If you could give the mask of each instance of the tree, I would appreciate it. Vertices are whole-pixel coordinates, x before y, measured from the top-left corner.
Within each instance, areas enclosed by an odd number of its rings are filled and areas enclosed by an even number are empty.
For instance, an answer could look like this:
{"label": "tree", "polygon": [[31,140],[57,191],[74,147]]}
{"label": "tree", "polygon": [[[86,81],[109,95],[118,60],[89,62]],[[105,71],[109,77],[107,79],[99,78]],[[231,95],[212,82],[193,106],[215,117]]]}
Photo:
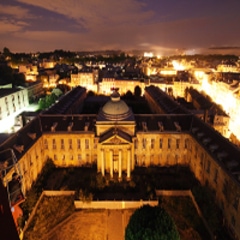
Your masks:
{"label": "tree", "polygon": [[141,88],[138,86],[136,86],[134,90],[134,94],[136,97],[140,97],[142,92]]}
{"label": "tree", "polygon": [[11,56],[12,55],[10,51],[7,47],[4,47],[3,50],[3,54],[5,57],[6,58]]}
{"label": "tree", "polygon": [[40,98],[38,102],[39,109],[43,110],[44,109],[47,107],[46,103],[46,99],[44,98]]}
{"label": "tree", "polygon": [[13,75],[13,86],[24,86],[25,82],[25,75],[22,73],[16,73],[14,74]]}
{"label": "tree", "polygon": [[131,217],[129,222],[126,228],[125,235],[125,240],[170,240],[168,239],[175,240],[180,240],[180,236],[178,232],[175,224],[173,220],[167,212],[162,207],[158,206],[143,205],[143,206],[135,211]]}

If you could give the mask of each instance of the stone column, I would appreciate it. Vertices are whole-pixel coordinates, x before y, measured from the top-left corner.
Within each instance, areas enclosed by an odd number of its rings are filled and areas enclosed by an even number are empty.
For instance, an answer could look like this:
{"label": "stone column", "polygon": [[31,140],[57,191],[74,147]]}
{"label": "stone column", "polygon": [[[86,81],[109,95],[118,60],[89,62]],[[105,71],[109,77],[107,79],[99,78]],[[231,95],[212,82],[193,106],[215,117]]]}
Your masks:
{"label": "stone column", "polygon": [[104,162],[105,164],[104,155],[104,151],[105,150],[101,149],[101,170],[102,176],[105,176],[105,165]]}
{"label": "stone column", "polygon": [[127,153],[127,178],[130,179],[131,167],[131,152],[128,148]]}
{"label": "stone column", "polygon": [[113,178],[113,150],[110,150],[110,178]]}
{"label": "stone column", "polygon": [[122,150],[119,150],[119,159],[118,174],[118,178],[121,179],[122,177]]}

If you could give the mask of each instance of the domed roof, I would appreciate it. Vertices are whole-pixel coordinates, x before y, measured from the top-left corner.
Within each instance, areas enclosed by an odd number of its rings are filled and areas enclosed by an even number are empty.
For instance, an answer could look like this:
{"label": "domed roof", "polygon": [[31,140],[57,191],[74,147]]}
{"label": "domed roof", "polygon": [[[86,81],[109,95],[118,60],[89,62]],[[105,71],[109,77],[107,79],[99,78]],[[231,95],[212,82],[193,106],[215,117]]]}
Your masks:
{"label": "domed roof", "polygon": [[111,120],[122,120],[128,118],[132,113],[128,106],[127,105],[124,101],[120,99],[120,94],[115,90],[111,95],[111,99],[105,104],[101,110],[100,114],[106,119]]}

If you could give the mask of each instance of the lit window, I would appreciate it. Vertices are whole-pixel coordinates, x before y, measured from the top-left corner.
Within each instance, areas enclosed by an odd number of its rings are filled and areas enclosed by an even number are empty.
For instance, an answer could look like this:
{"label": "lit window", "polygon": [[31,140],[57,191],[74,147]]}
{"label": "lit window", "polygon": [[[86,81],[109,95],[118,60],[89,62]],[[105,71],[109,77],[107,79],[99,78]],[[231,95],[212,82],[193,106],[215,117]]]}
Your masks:
{"label": "lit window", "polygon": [[162,155],[163,154],[159,154],[158,157],[158,164],[161,165]]}
{"label": "lit window", "polygon": [[207,162],[207,170],[206,168],[207,173],[210,173],[210,169],[211,163],[209,159]]}
{"label": "lit window", "polygon": [[79,164],[80,166],[82,162],[82,158],[81,154],[78,154],[78,158]]}
{"label": "lit window", "polygon": [[151,139],[151,149],[154,149],[154,145],[155,141],[154,139]]}
{"label": "lit window", "polygon": [[72,149],[72,139],[69,139],[69,149]]}
{"label": "lit window", "polygon": [[81,149],[81,140],[79,139],[77,139],[77,149]]}
{"label": "lit window", "polygon": [[136,167],[138,164],[138,158],[136,154],[134,155],[135,163]]}
{"label": "lit window", "polygon": [[52,141],[53,147],[51,148],[56,149],[56,140],[54,138]]}
{"label": "lit window", "polygon": [[88,154],[86,154],[86,162],[89,163],[90,163],[90,155]]}
{"label": "lit window", "polygon": [[150,158],[150,165],[154,165],[154,155],[151,155]]}
{"label": "lit window", "polygon": [[179,156],[177,155],[175,155],[175,164],[177,165],[179,160]]}
{"label": "lit window", "polygon": [[61,139],[61,149],[64,149],[64,139]]}
{"label": "lit window", "polygon": [[85,139],[85,149],[89,149],[89,139]]}
{"label": "lit window", "polygon": [[47,149],[48,149],[48,142],[46,138],[44,141],[44,148]]}
{"label": "lit window", "polygon": [[134,144],[135,149],[139,148],[138,147],[138,139],[135,139]]}
{"label": "lit window", "polygon": [[232,226],[235,227],[236,221],[234,216],[232,216],[231,221]]}
{"label": "lit window", "polygon": [[144,137],[142,140],[142,146],[144,150],[146,147],[147,141]]}
{"label": "lit window", "polygon": [[176,139],[176,149],[179,149],[180,147],[180,139]]}
{"label": "lit window", "polygon": [[225,197],[227,197],[229,185],[227,180],[224,180],[223,187],[222,186],[222,191]]}
{"label": "lit window", "polygon": [[163,145],[163,139],[159,139],[159,148],[162,149]]}
{"label": "lit window", "polygon": [[237,197],[239,196],[235,197],[233,204],[233,207],[236,209],[234,210],[238,210],[239,201],[239,197]]}
{"label": "lit window", "polygon": [[98,141],[98,139],[94,139],[94,149],[98,148],[97,147]]}
{"label": "lit window", "polygon": [[168,139],[168,149],[172,148],[171,147],[171,139]]}
{"label": "lit window", "polygon": [[214,178],[214,182],[217,183],[218,175],[218,171],[219,170],[215,169]]}

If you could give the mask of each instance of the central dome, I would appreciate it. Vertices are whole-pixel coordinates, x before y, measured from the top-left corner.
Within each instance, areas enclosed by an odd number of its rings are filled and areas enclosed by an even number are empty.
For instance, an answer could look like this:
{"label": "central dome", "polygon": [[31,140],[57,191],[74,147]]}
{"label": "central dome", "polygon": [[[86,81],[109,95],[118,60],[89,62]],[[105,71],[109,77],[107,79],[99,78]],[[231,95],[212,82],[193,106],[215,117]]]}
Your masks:
{"label": "central dome", "polygon": [[101,110],[100,114],[106,119],[109,120],[122,120],[128,118],[132,113],[128,106],[127,105],[124,101],[120,99],[120,95],[115,89],[114,91],[111,95],[111,99],[105,104]]}

